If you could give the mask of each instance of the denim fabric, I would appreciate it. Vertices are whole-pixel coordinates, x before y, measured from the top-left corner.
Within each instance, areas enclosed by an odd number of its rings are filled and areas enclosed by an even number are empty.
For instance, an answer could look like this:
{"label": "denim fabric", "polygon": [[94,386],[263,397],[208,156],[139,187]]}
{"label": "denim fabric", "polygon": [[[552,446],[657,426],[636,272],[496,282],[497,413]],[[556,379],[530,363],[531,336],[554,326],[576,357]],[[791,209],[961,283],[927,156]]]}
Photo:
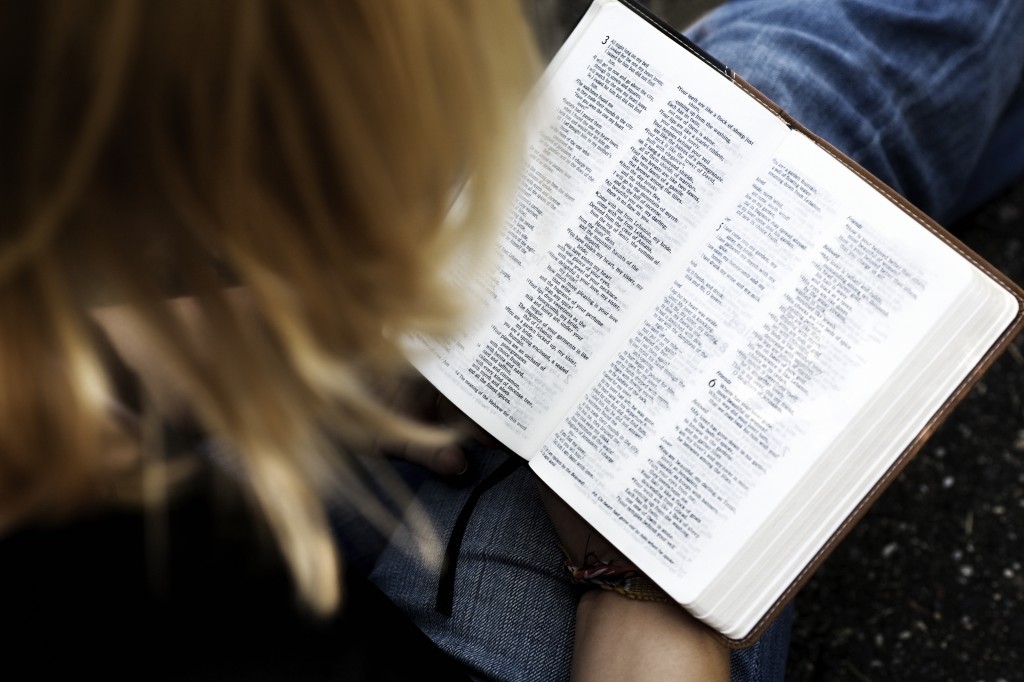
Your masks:
{"label": "denim fabric", "polygon": [[[1024,57],[1024,2],[1020,0],[736,0],[711,12],[686,33],[811,129],[838,147],[941,222],[949,223],[1024,173],[1024,91],[1021,86]],[[392,546],[385,547],[370,576],[440,647],[466,663],[480,679],[555,680],[567,678],[571,655],[575,600],[563,574],[555,536],[538,499],[532,474],[521,468],[480,496],[467,526],[456,569],[452,616],[437,612],[438,570]],[[507,455],[494,451],[475,454],[477,468],[459,488],[429,477],[417,479],[417,497],[446,541],[475,484],[501,465]],[[732,654],[733,680],[782,680],[793,612],[790,607],[754,646]],[[345,522],[339,533],[353,538],[353,523]]]}
{"label": "denim fabric", "polygon": [[[482,494],[473,508],[455,567],[454,600],[451,617],[437,611],[439,572],[425,567],[423,562],[394,546],[388,546],[370,577],[443,650],[464,662],[477,679],[536,681],[567,679],[571,657],[576,599],[564,572],[563,561],[553,528],[541,504],[533,474],[522,466]],[[513,454],[483,450],[471,453],[475,467],[457,487],[438,479],[424,479],[416,495],[442,534],[442,544],[447,543],[455,521],[479,483]]]}
{"label": "denim fabric", "polygon": [[686,34],[815,132],[825,138],[942,223],[950,223],[1024,172],[1024,95],[1020,94],[1024,61],[1024,1],[1011,0],[735,0],[708,14]]}
{"label": "denim fabric", "polygon": [[1006,108],[986,147],[980,156],[973,174],[965,185],[964,191],[950,218],[954,220],[979,207],[1011,183],[1024,177],[1024,83],[1021,84]]}

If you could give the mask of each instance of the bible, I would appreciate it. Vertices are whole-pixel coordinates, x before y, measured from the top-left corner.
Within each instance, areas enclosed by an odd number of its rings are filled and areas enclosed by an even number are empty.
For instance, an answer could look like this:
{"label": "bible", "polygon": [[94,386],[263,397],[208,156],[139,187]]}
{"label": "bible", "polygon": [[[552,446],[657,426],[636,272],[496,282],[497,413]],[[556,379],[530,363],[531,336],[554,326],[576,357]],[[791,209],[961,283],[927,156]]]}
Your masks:
{"label": "bible", "polygon": [[913,206],[632,0],[595,0],[546,70],[528,107],[528,137],[523,172],[503,228],[495,270],[462,283],[482,304],[466,332],[451,340],[410,339],[411,359],[423,375],[468,416],[523,458],[543,481],[682,606],[734,646],[745,646],[757,637],[1023,326],[1024,292]]}

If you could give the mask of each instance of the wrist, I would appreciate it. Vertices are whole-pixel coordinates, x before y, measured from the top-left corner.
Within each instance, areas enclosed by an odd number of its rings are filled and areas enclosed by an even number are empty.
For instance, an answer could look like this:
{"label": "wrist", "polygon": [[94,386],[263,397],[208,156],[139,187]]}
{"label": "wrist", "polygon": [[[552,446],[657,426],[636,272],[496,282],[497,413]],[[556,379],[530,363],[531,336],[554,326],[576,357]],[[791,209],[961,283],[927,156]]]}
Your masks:
{"label": "wrist", "polygon": [[593,590],[582,596],[578,604],[573,661],[573,680],[611,680],[632,679],[657,680],[729,680],[729,654],[706,627],[694,619],[678,605],[627,599],[606,590]]}

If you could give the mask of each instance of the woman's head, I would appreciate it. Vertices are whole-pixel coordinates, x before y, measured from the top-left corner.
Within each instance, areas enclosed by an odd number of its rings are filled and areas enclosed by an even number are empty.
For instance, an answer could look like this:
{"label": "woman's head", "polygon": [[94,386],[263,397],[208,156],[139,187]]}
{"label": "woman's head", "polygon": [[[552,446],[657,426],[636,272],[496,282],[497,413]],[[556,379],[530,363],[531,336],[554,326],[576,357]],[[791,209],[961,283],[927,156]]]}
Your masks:
{"label": "woman's head", "polygon": [[[111,418],[113,395],[88,327],[97,307],[117,304],[132,313],[132,332],[200,424],[235,451],[308,601],[321,608],[332,606],[333,556],[317,496],[324,486],[350,484],[328,457],[328,439],[340,437],[353,449],[367,444],[382,431],[397,434],[403,427],[372,399],[366,378],[393,371],[399,357],[392,340],[406,331],[448,331],[459,307],[443,276],[456,251],[487,239],[506,187],[517,106],[532,75],[526,31],[514,0],[163,1],[0,3],[0,302],[0,525],[89,499],[110,474],[111,443],[125,436]],[[458,221],[445,219],[456,190],[473,178]],[[166,419],[169,404],[151,394],[146,409],[154,419]],[[193,296],[187,314],[163,302],[169,295]]]}

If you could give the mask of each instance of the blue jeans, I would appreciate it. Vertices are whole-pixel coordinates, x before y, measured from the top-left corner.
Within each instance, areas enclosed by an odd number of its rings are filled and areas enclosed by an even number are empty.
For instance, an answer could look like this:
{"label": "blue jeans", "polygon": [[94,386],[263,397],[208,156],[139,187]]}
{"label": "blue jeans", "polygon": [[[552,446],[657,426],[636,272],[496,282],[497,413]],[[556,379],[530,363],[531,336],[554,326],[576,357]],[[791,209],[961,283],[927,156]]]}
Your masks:
{"label": "blue jeans", "polygon": [[[708,14],[687,34],[810,128],[858,161],[941,222],[951,222],[1024,173],[1024,37],[1024,2],[1017,0],[736,0]],[[481,494],[465,526],[450,593],[438,570],[392,546],[358,554],[353,523],[342,523],[341,536],[354,555],[363,557],[372,579],[443,649],[461,660],[483,679],[556,680],[568,677],[576,600],[562,572],[561,555],[529,471],[520,467]],[[502,465],[507,455],[487,451],[475,454],[476,468],[459,487],[431,477],[417,477],[417,497],[447,542],[477,484]],[[755,645],[732,655],[733,680],[782,680],[793,610],[789,608]]]}
{"label": "blue jeans", "polygon": [[1019,0],[734,0],[704,17],[686,34],[807,126],[856,160],[941,223],[951,224],[1024,173],[1024,3]]}

